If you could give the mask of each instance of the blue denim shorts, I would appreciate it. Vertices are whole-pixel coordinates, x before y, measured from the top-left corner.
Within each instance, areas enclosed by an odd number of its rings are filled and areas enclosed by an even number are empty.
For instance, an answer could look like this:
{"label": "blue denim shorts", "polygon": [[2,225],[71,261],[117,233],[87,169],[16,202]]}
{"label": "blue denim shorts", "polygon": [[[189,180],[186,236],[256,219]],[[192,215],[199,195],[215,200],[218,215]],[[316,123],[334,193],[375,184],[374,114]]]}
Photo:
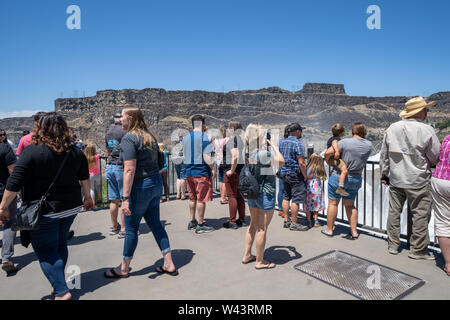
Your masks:
{"label": "blue denim shorts", "polygon": [[224,167],[219,167],[218,179],[220,183],[224,183],[224,177],[225,171]]}
{"label": "blue denim shorts", "polygon": [[342,196],[336,193],[336,191],[339,186],[339,176],[330,176],[328,184],[328,195],[329,199],[334,200],[339,200],[342,198],[346,200],[355,200],[358,192],[362,185],[362,177],[351,177],[347,176],[345,180],[345,189],[349,196],[345,197]]}
{"label": "blue denim shorts", "polygon": [[268,194],[263,192],[258,198],[259,199],[252,200],[248,199],[248,206],[251,208],[258,208],[262,210],[267,211],[274,210],[275,206],[275,195],[271,194]]}
{"label": "blue denim shorts", "polygon": [[123,166],[119,165],[112,164],[108,164],[105,171],[108,184],[108,200],[111,201],[116,200],[120,200],[122,196],[123,186]]}

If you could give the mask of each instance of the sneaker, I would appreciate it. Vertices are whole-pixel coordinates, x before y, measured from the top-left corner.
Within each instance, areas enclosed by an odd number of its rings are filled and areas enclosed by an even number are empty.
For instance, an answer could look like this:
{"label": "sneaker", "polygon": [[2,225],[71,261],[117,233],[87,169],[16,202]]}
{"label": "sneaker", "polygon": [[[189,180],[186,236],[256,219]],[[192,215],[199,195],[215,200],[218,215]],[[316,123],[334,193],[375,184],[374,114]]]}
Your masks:
{"label": "sneaker", "polygon": [[238,229],[237,221],[236,223],[229,221],[228,221],[224,223],[223,226],[223,227],[228,229],[230,228],[234,229]]}
{"label": "sneaker", "polygon": [[388,251],[390,254],[397,255],[399,252],[397,248],[393,247],[388,247]]}
{"label": "sneaker", "polygon": [[238,220],[237,218],[236,223],[238,227],[242,227],[245,223],[246,222],[239,219]]}
{"label": "sneaker", "polygon": [[119,223],[116,228],[112,227],[110,229],[109,235],[113,236],[114,235],[118,234],[119,233],[121,229],[121,225]]}
{"label": "sneaker", "polygon": [[289,228],[291,225],[291,221],[284,221],[283,227],[285,228]]}
{"label": "sneaker", "polygon": [[197,234],[202,233],[208,233],[214,231],[214,228],[207,226],[206,223],[201,224],[203,225],[198,224],[195,231]]}
{"label": "sneaker", "polygon": [[124,239],[125,237],[125,232],[120,231],[118,234],[118,239]]}
{"label": "sneaker", "polygon": [[198,224],[197,220],[193,219],[195,220],[189,222],[188,226],[188,230],[190,230],[196,228]]}
{"label": "sneaker", "polygon": [[434,260],[436,259],[434,255],[432,253],[426,252],[427,253],[420,254],[410,253],[408,256],[409,258],[419,260]]}
{"label": "sneaker", "polygon": [[300,225],[302,224],[293,224],[293,222],[290,226],[289,230],[294,231],[305,231],[309,230],[308,226]]}
{"label": "sneaker", "polygon": [[343,187],[338,187],[336,191],[336,193],[342,196],[346,197],[350,196],[349,195]]}

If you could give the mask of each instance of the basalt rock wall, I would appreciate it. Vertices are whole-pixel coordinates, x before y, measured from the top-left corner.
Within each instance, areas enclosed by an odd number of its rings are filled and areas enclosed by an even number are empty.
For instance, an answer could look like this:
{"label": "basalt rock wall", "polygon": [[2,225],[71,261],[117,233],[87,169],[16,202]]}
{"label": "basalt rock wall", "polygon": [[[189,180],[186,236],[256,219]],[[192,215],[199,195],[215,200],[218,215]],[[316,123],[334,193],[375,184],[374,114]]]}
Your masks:
{"label": "basalt rock wall", "polygon": [[[65,116],[70,126],[75,129],[75,133],[85,141],[94,142],[99,148],[104,149],[104,135],[111,124],[113,115],[127,105],[136,106],[143,110],[145,117],[159,141],[171,144],[171,136],[176,129],[190,129],[190,117],[198,113],[205,116],[209,128],[216,128],[233,120],[239,120],[244,126],[251,122],[257,121],[269,128],[282,128],[289,123],[298,122],[307,128],[304,132],[305,142],[313,142],[321,148],[329,135],[331,126],[339,121],[349,130],[353,122],[363,122],[369,127],[369,138],[375,141],[380,141],[384,129],[394,122],[399,120],[398,114],[409,97],[363,97],[346,95],[344,85],[306,83],[302,90],[293,92],[274,87],[257,90],[232,91],[228,93],[199,91],[169,91],[162,89],[136,89],[98,91],[95,97],[59,99],[55,100],[55,111]],[[445,120],[450,109],[450,92],[439,92],[426,99],[439,101],[431,114],[436,121]],[[8,119],[0,120],[0,126],[14,128],[14,134],[31,127],[31,117],[23,120],[14,120],[10,127]]]}

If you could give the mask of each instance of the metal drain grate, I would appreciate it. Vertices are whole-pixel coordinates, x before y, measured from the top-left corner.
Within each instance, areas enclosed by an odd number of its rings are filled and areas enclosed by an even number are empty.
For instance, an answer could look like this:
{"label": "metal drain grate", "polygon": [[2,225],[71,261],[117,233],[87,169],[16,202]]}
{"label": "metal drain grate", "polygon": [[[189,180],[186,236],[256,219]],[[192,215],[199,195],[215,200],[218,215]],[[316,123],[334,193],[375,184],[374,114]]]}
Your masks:
{"label": "metal drain grate", "polygon": [[395,300],[400,299],[413,291],[423,285],[425,281],[418,278],[365,259],[341,251],[336,250],[321,255],[296,265],[294,268],[335,287],[360,299],[365,300]]}

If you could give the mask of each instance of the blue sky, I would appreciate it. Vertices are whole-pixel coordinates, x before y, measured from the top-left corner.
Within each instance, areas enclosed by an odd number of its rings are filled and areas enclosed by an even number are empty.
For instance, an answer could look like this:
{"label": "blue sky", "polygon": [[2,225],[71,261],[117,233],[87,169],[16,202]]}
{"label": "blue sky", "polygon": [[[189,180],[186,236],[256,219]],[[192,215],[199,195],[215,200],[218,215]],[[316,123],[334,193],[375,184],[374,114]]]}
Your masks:
{"label": "blue sky", "polygon": [[[400,95],[428,95],[440,91],[450,91],[450,1],[374,0],[319,0],[315,1],[287,0],[268,1],[258,0],[225,1],[207,0],[160,1],[144,0],[68,0],[12,1],[0,0],[0,117],[22,114],[36,110],[52,110],[55,98],[77,96],[93,96],[97,90],[136,88],[164,88],[170,90],[192,90],[225,91],[276,86],[289,90],[301,88],[305,82],[344,83],[348,94],[375,96]],[[366,25],[368,5],[377,4],[381,9],[381,30],[369,30]],[[81,8],[81,30],[67,30],[67,7],[74,4]]]}

